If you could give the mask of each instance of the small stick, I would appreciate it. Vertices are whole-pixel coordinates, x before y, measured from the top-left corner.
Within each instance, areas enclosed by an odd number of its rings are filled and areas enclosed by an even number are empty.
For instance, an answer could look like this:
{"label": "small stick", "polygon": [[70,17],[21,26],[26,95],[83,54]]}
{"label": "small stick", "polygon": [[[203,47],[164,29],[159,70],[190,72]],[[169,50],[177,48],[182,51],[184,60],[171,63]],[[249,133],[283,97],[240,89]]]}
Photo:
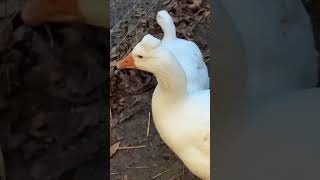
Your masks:
{"label": "small stick", "polygon": [[127,169],[149,169],[149,167],[145,166],[139,166],[135,167],[127,167]]}
{"label": "small stick", "polygon": [[183,170],[182,168],[183,172],[181,173],[177,176],[170,179],[169,180],[181,179],[179,178],[183,176],[187,173],[184,171],[184,167],[183,166]]}
{"label": "small stick", "polygon": [[[201,22],[204,17],[206,17],[206,15],[204,14],[202,15],[201,15],[199,19],[195,22],[196,23],[192,25],[194,26],[191,27],[191,32],[193,32],[197,25]],[[198,13],[202,10],[200,10],[195,14],[200,14]]]}
{"label": "small stick", "polygon": [[170,170],[171,169],[168,169],[164,171],[151,178],[152,180],[157,178]]}
{"label": "small stick", "polygon": [[150,131],[150,122],[151,118],[151,114],[149,111],[148,119],[148,123],[147,127],[146,138],[148,138]]}
{"label": "small stick", "polygon": [[119,147],[118,150],[126,150],[133,149],[144,148],[147,146],[145,145],[142,145],[140,146],[125,147]]}

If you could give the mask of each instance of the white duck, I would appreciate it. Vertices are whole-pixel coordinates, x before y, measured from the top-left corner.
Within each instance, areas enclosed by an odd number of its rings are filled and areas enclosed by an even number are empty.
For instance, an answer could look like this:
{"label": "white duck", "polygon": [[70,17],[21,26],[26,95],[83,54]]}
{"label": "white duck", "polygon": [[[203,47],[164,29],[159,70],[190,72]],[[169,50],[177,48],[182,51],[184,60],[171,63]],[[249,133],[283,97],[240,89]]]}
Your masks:
{"label": "white duck", "polygon": [[184,70],[185,71],[188,83],[187,88],[189,92],[206,89],[209,89],[209,80],[207,67],[203,60],[202,54],[198,46],[194,42],[182,39],[176,37],[176,30],[175,25],[169,13],[165,10],[162,10],[157,13],[157,22],[160,26],[164,32],[164,36],[162,40],[161,45],[167,48],[174,54]]}
{"label": "white duck", "polygon": [[128,68],[133,68],[149,72],[154,74],[158,80],[158,84],[153,94],[152,101],[152,112],[155,125],[161,137],[164,141],[177,155],[181,159],[188,169],[197,176],[205,180],[210,180],[210,89],[191,92],[187,92],[187,80],[186,75],[182,67],[173,54],[166,48],[160,45],[161,41],[150,35],[145,35],[141,42],[136,45],[131,53],[123,60],[118,63],[117,68],[121,69]]}
{"label": "white duck", "polygon": [[109,0],[32,0],[23,7],[22,13],[22,18],[25,23],[31,25],[39,25],[46,22],[75,22],[84,23],[92,25],[106,28],[108,27],[107,14],[107,9]]}

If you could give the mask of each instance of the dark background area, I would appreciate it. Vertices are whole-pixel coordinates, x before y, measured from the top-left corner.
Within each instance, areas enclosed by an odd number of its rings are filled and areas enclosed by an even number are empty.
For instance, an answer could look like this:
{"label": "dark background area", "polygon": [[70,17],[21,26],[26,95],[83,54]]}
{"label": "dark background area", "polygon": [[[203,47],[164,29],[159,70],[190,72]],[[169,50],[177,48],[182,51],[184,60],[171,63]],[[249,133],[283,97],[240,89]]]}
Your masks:
{"label": "dark background area", "polygon": [[84,25],[47,24],[32,28],[23,24],[18,13],[12,13],[8,12],[7,16],[0,18],[0,141],[3,159],[0,163],[0,170],[1,174],[5,173],[8,180],[72,180],[105,179],[107,175],[108,151],[107,105],[108,101],[107,61],[108,57],[108,34],[106,30]]}

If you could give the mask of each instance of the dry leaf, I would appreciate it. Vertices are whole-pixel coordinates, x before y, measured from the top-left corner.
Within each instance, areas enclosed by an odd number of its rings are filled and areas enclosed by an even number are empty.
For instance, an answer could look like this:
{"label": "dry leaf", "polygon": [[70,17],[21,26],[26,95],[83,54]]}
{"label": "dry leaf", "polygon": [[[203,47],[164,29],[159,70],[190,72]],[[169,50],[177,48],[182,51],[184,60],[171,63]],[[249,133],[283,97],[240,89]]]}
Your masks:
{"label": "dry leaf", "polygon": [[202,0],[193,0],[193,4],[197,7],[200,7],[202,3]]}
{"label": "dry leaf", "polygon": [[193,9],[197,9],[201,6],[202,2],[202,0],[192,0],[192,5],[189,6],[189,8]]}
{"label": "dry leaf", "polygon": [[110,158],[116,153],[120,145],[120,142],[118,142],[114,144],[110,147]]}

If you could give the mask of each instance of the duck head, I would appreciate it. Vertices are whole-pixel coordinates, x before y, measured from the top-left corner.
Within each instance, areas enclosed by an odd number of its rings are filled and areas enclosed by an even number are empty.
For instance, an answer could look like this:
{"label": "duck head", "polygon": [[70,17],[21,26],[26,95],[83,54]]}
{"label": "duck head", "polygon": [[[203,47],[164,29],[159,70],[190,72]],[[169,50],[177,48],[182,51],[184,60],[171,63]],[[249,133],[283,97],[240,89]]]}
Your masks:
{"label": "duck head", "polygon": [[158,39],[149,34],[148,34],[143,37],[142,41],[137,44],[129,55],[118,63],[117,66],[118,69],[136,69],[149,72],[155,74],[155,75],[160,72],[165,70],[175,65],[175,58],[170,51],[160,45],[161,41]]}
{"label": "duck head", "polygon": [[131,53],[117,64],[117,69],[123,69],[127,68],[132,69],[136,69],[149,72],[155,75],[159,86],[162,92],[167,92],[168,97],[177,99],[179,97],[184,97],[187,91],[187,82],[186,75],[180,64],[176,58],[169,50],[162,46],[160,40],[148,34],[149,35],[144,36],[141,42],[136,45]]}

